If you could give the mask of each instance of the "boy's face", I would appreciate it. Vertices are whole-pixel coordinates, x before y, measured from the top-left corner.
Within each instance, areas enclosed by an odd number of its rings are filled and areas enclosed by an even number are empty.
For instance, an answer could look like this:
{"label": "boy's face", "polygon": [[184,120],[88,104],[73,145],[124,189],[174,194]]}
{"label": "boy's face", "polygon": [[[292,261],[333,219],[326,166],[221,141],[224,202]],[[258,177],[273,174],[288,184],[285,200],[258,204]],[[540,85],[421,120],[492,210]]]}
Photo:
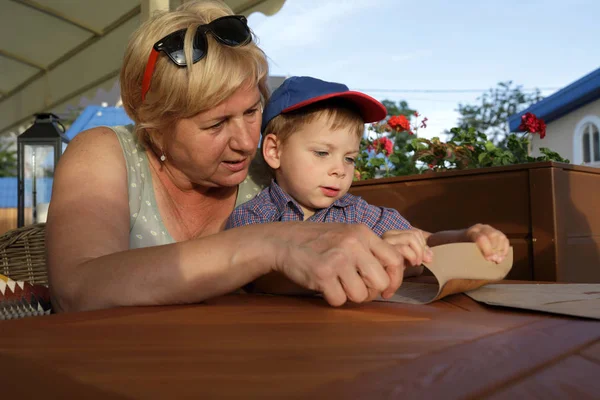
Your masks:
{"label": "boy's face", "polygon": [[320,117],[291,134],[283,145],[278,146],[279,167],[274,169],[278,184],[302,206],[306,218],[314,214],[316,210],[328,207],[347,192],[352,183],[355,164],[355,160],[358,155],[360,141],[356,134],[353,130],[345,128],[333,130],[325,117]]}

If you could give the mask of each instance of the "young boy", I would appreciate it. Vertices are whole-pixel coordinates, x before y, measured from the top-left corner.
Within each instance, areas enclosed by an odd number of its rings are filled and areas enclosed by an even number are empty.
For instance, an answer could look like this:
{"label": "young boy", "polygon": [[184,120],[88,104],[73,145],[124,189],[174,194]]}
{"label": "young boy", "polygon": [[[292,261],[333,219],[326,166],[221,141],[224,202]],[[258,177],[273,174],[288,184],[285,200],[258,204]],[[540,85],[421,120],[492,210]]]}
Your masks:
{"label": "young boy", "polygon": [[244,225],[280,221],[338,222],[367,225],[377,234],[397,248],[407,261],[407,267],[416,266],[405,271],[405,276],[419,274],[421,262],[431,261],[432,253],[428,246],[454,242],[475,241],[488,261],[500,262],[508,254],[509,244],[505,235],[490,226],[479,224],[464,230],[439,232],[432,234],[413,228],[396,210],[368,204],[364,199],[347,193],[353,181],[355,160],[358,155],[360,141],[364,131],[364,124],[384,119],[388,113],[384,105],[373,98],[362,93],[351,91],[343,84],[327,82],[309,77],[293,77],[287,79],[273,94],[264,110],[262,124],[263,143],[261,148],[264,159],[274,172],[275,178],[272,183],[254,198],[236,208],[228,220],[226,229]]}

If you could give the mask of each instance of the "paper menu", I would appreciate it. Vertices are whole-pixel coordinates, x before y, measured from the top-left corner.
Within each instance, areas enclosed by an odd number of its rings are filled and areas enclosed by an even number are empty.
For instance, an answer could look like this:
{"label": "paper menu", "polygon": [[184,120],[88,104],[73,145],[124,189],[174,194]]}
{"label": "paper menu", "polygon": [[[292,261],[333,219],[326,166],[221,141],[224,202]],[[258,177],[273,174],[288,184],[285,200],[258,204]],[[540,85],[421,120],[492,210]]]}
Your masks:
{"label": "paper menu", "polygon": [[437,280],[437,284],[430,284],[410,282],[404,282],[391,299],[378,298],[377,301],[393,302],[415,304],[426,304],[442,298],[451,294],[464,292],[476,289],[486,284],[504,279],[512,267],[513,261],[513,251],[511,247],[506,258],[499,264],[485,260],[476,244],[472,243],[454,243],[432,247],[433,262],[424,264],[431,272]]}
{"label": "paper menu", "polygon": [[558,284],[493,284],[465,293],[476,301],[492,305],[540,311],[573,316],[600,319],[600,284],[578,284],[574,283]]}

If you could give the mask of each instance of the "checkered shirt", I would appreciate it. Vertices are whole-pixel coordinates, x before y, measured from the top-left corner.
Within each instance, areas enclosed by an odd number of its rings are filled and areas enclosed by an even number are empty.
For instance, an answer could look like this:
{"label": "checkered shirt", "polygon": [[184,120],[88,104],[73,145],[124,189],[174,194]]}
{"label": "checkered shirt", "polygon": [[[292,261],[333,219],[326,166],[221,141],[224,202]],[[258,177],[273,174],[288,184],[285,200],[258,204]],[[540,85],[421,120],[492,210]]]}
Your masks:
{"label": "checkered shirt", "polygon": [[[333,222],[355,224],[365,224],[375,233],[379,236],[389,230],[406,230],[412,228],[409,222],[405,219],[395,209],[370,205],[364,199],[347,193],[327,208],[318,211],[307,220],[314,222]],[[304,214],[300,205],[279,186],[276,182],[272,181],[271,185],[266,188],[251,200],[237,207],[227,221],[226,229],[252,224],[282,221],[304,221]]]}

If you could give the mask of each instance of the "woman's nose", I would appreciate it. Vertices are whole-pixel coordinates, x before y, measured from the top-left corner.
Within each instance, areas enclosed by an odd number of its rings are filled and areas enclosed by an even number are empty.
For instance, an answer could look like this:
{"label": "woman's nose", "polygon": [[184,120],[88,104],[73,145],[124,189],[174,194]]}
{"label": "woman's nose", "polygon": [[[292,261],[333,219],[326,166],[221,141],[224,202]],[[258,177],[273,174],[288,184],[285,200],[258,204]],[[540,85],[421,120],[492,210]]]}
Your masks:
{"label": "woman's nose", "polygon": [[253,124],[247,124],[241,118],[241,121],[237,121],[232,127],[233,131],[230,141],[230,147],[234,150],[244,152],[250,152],[254,151],[257,144],[256,138],[260,134],[256,131],[259,129],[259,125]]}

